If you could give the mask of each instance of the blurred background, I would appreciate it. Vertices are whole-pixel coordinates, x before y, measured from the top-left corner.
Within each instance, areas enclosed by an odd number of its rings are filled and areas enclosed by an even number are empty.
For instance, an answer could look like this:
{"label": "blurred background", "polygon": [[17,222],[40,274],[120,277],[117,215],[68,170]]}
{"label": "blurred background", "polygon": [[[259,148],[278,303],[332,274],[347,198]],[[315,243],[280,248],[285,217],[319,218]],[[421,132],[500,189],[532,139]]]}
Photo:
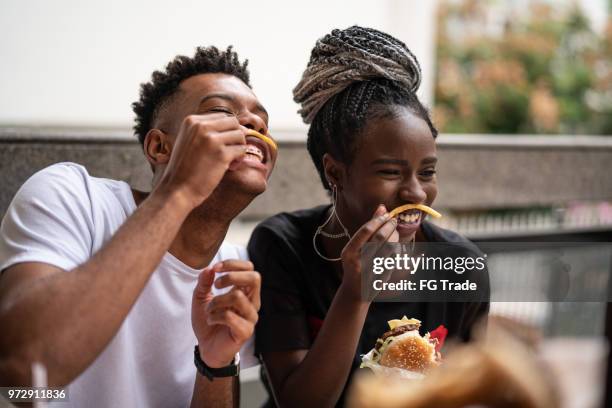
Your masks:
{"label": "blurred background", "polygon": [[[138,99],[139,85],[178,54],[192,54],[197,45],[234,46],[242,58],[248,58],[254,90],[270,113],[270,132],[280,143],[279,160],[268,189],[234,222],[228,239],[245,245],[253,227],[265,217],[278,213],[328,202],[305,150],[306,127],[300,120],[290,92],[300,77],[316,39],[332,29],[358,24],[384,30],[404,41],[421,62],[424,80],[418,94],[432,112],[441,134],[438,140],[440,194],[434,206],[445,214],[439,225],[461,232],[477,242],[595,242],[612,242],[612,0],[378,0],[316,0],[296,2],[236,0],[232,2],[139,0],[79,1],[74,0],[38,1],[3,0],[0,6],[0,217],[18,188],[32,173],[54,162],[73,161],[86,165],[93,175],[126,180],[136,188],[149,190],[151,175],[133,133],[131,103]],[[580,347],[591,364],[582,371],[582,381],[592,385],[575,406],[596,406],[603,393],[606,351],[606,302],[593,302],[493,302],[492,314],[525,324],[560,350],[560,355]],[[546,252],[533,243],[525,249],[494,253],[495,274],[510,276],[513,269],[539,266]],[[256,372],[243,376],[245,406],[257,406],[262,396]],[[589,270],[609,273],[611,258],[602,252]],[[535,272],[533,285],[552,284],[550,277],[544,283]],[[607,297],[607,283],[598,282],[604,301]],[[511,283],[500,282],[500,291]]]}

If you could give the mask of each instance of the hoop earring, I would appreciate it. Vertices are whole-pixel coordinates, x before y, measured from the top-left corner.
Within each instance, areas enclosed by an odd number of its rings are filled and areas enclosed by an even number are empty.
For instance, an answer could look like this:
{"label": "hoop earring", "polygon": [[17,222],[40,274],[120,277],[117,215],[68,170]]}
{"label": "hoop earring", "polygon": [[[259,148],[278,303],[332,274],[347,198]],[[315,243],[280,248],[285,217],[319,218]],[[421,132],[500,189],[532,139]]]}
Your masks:
{"label": "hoop earring", "polygon": [[[329,258],[325,256],[319,251],[317,247],[316,242],[317,235],[321,234],[322,236],[333,239],[338,239],[346,237],[350,240],[351,237],[347,229],[342,222],[339,217],[336,210],[337,198],[337,187],[334,185],[332,185],[332,210],[329,216],[323,224],[318,227],[313,237],[313,247],[318,256],[325,260],[333,262],[341,260],[341,257],[335,258]],[[322,230],[331,220],[335,216],[343,230],[343,232],[335,234],[329,233]]]}

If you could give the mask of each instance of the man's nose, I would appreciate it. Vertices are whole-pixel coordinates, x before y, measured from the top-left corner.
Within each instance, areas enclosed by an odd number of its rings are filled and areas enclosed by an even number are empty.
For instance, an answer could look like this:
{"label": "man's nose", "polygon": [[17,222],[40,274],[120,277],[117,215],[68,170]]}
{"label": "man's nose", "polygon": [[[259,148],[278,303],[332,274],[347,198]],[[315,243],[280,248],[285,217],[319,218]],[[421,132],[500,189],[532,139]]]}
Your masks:
{"label": "man's nose", "polygon": [[247,111],[240,115],[238,119],[240,124],[241,125],[247,128],[255,130],[264,135],[268,134],[267,133],[267,126],[265,121],[258,115],[249,111]]}
{"label": "man's nose", "polygon": [[401,201],[404,202],[414,204],[424,203],[426,201],[427,195],[425,191],[422,187],[418,179],[415,175],[406,180],[401,186],[399,193]]}

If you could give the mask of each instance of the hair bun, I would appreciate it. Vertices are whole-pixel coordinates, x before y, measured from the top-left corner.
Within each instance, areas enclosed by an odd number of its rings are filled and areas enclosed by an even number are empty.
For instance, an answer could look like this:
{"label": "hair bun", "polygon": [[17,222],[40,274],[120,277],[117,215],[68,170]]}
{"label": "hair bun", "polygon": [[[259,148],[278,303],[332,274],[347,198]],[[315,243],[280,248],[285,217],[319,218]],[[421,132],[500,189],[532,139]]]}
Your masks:
{"label": "hair bun", "polygon": [[343,90],[353,82],[377,78],[386,78],[413,92],[417,91],[421,81],[421,68],[416,58],[403,42],[389,35],[374,29],[357,26],[353,26],[344,30],[335,29],[329,34],[318,40],[312,51],[310,59],[302,78],[293,91],[294,101],[301,104],[300,113],[305,123],[311,123],[316,114],[329,98]]}

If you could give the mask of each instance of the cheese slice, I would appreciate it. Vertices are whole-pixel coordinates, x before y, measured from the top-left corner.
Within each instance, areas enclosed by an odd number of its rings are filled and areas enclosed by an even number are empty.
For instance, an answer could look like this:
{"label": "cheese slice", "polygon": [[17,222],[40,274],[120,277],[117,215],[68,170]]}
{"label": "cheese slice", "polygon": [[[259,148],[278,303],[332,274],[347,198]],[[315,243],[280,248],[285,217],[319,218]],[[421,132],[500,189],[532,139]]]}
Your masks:
{"label": "cheese slice", "polygon": [[416,324],[420,326],[421,322],[421,321],[418,320],[413,318],[409,319],[405,316],[403,316],[402,319],[395,319],[388,321],[388,324],[391,330],[395,329],[397,327],[403,326],[409,324]]}

